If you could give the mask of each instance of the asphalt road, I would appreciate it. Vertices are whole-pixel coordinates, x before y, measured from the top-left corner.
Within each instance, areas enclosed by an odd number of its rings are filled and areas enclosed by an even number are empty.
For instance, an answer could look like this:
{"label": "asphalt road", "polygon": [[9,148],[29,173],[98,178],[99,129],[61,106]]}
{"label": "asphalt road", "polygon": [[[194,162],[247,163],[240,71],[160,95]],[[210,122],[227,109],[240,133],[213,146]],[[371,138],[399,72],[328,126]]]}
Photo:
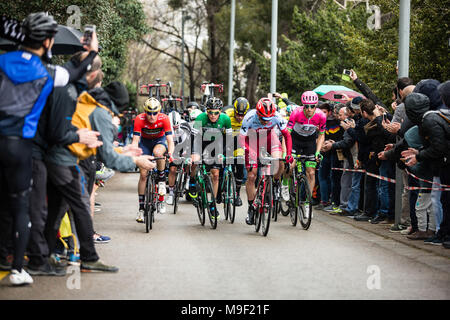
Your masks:
{"label": "asphalt road", "polygon": [[237,211],[235,224],[223,220],[223,210],[216,230],[212,230],[207,223],[200,227],[195,209],[191,204],[182,201],[178,215],[173,215],[172,207],[168,206],[167,214],[157,215],[154,227],[147,235],[144,225],[135,222],[137,207],[137,185],[138,175],[134,173],[118,173],[100,190],[97,199],[102,205],[102,210],[95,215],[94,224],[96,231],[112,238],[111,243],[96,245],[101,259],[120,268],[117,274],[94,273],[81,275],[73,266],[66,277],[34,277],[34,285],[12,289],[6,276],[0,282],[0,299],[164,299],[174,300],[197,299],[359,299],[450,299],[450,259],[424,251],[352,226],[319,211],[315,212],[312,224],[308,231],[292,226],[288,217],[280,217],[277,223],[271,223],[268,237],[264,237],[245,224],[247,205],[244,188],[242,192],[244,205]]}

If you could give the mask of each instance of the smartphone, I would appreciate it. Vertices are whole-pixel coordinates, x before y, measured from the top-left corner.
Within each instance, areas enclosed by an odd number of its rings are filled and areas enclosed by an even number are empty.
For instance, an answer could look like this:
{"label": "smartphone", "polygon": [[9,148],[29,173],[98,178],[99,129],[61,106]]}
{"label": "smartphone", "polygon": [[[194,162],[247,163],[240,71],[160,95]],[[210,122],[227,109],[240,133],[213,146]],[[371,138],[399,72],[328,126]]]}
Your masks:
{"label": "smartphone", "polygon": [[83,45],[89,46],[91,42],[92,38],[93,31],[94,33],[96,29],[96,26],[94,25],[86,25],[84,28],[83,41]]}
{"label": "smartphone", "polygon": [[351,75],[351,71],[346,69],[344,69],[343,72],[343,74],[350,76]]}
{"label": "smartphone", "polygon": [[397,60],[396,67],[398,70],[399,66],[399,61]]}
{"label": "smartphone", "polygon": [[343,97],[343,95],[339,94],[334,94],[334,99],[342,99]]}

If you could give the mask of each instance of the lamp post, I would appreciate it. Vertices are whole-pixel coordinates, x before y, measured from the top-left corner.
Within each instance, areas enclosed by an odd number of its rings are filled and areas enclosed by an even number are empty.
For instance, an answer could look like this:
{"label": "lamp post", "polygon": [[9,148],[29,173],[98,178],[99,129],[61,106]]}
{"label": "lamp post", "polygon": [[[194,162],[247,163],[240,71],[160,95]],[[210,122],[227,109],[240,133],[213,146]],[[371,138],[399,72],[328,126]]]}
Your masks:
{"label": "lamp post", "polygon": [[235,0],[231,0],[231,12],[230,33],[230,43],[229,64],[229,69],[228,90],[228,105],[232,105],[232,98],[233,80],[233,76],[234,54],[234,45],[235,23],[235,13],[236,7]]}
{"label": "lamp post", "polygon": [[272,0],[272,10],[271,33],[271,62],[270,85],[270,92],[272,93],[276,92],[276,75],[277,53],[277,30],[278,18],[277,20],[278,12],[278,0]]}

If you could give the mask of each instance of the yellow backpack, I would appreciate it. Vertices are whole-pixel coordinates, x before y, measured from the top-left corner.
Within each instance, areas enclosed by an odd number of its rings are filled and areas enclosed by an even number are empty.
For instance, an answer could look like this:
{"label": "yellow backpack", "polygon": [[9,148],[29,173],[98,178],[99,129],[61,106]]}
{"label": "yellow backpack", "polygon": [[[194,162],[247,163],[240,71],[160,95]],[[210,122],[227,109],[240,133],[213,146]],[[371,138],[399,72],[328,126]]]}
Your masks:
{"label": "yellow backpack", "polygon": [[[112,115],[113,115],[112,111],[106,107],[97,102],[90,94],[85,91],[79,96],[76,109],[72,117],[72,124],[80,129],[85,128],[92,130],[92,128],[89,117],[96,108],[99,107],[108,111]],[[96,155],[96,148],[90,148],[84,144],[79,143],[75,143],[68,146],[69,150],[81,160],[86,159],[93,155]]]}

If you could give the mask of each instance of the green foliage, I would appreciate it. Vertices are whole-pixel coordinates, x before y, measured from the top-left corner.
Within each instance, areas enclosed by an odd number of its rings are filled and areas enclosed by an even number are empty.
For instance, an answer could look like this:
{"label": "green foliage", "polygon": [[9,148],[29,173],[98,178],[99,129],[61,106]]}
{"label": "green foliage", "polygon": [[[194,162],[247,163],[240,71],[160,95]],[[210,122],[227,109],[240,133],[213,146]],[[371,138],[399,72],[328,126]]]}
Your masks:
{"label": "green foliage", "polygon": [[130,101],[129,102],[129,106],[133,107],[137,107],[137,86],[129,81],[125,81],[125,85],[128,91]]}
{"label": "green foliage", "polygon": [[25,18],[29,13],[41,11],[47,11],[52,14],[59,24],[65,25],[70,15],[67,11],[67,8],[72,5],[78,6],[81,11],[81,26],[88,24],[96,24],[97,30],[100,45],[102,48],[100,55],[103,61],[103,70],[105,74],[104,83],[119,79],[126,64],[127,46],[129,41],[138,40],[144,34],[148,32],[148,28],[145,21],[145,15],[142,5],[139,0],[98,0],[94,1],[86,0],[20,0],[18,1],[12,1],[0,2],[0,12],[6,12],[7,15],[21,20]]}

